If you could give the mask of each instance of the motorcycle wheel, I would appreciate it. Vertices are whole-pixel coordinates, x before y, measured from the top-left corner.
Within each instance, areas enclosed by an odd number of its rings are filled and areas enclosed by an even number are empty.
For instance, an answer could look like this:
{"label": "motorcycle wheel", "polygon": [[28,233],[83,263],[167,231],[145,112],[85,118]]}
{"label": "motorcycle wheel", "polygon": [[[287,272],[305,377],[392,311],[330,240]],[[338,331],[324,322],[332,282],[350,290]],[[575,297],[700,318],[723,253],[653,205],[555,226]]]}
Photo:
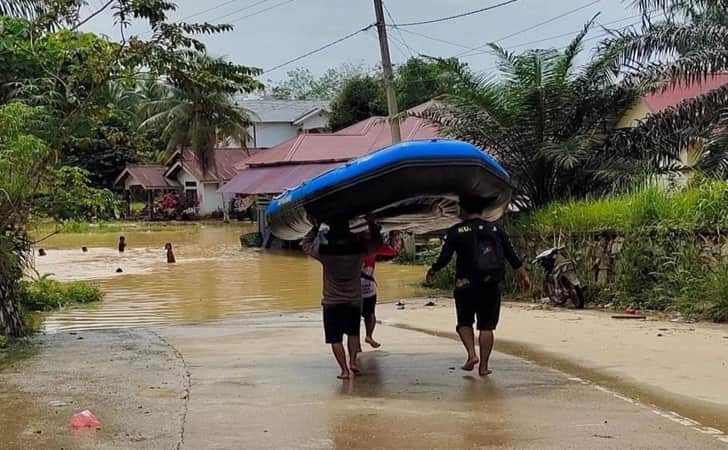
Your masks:
{"label": "motorcycle wheel", "polygon": [[552,304],[558,306],[562,306],[566,304],[567,299],[564,295],[560,295],[556,286],[553,282],[548,279],[543,281],[543,291],[545,295],[549,299]]}
{"label": "motorcycle wheel", "polygon": [[583,288],[582,286],[573,284],[567,277],[563,277],[560,279],[560,283],[562,286],[562,291],[564,294],[563,304],[570,300],[576,309],[583,309],[585,305],[585,300]]}

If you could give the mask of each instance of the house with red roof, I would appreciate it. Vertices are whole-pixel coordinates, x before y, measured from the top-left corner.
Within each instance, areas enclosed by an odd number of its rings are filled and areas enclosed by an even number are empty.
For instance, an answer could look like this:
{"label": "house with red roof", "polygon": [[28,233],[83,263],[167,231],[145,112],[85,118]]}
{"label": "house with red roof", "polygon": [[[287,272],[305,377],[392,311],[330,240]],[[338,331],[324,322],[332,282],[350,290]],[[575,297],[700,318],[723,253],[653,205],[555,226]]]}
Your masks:
{"label": "house with red roof", "polygon": [[[257,198],[257,211],[259,231],[266,237],[264,215],[268,202],[271,197],[343,164],[353,159],[391,145],[390,127],[386,117],[372,117],[333,133],[303,133],[269,149],[257,153],[237,165],[238,173],[218,191],[223,194]],[[439,134],[437,129],[426,121],[411,115],[431,107],[431,101],[412,109],[400,123],[402,141],[439,138]]]}
{"label": "house with red roof", "polygon": [[231,201],[236,196],[217,192],[221,187],[235,176],[237,171],[236,166],[257,153],[255,149],[229,148],[221,148],[214,150],[213,162],[207,170],[203,170],[201,162],[193,151],[188,148],[174,152],[164,165],[131,165],[126,167],[115,181],[114,185],[126,192],[127,198],[144,198],[150,207],[158,196],[167,192],[178,192],[184,196],[188,203],[196,205],[196,212],[201,215],[208,215],[227,210]]}
{"label": "house with red roof", "polygon": [[[301,134],[269,149],[260,152],[237,164],[238,173],[219,191],[228,194],[235,194],[243,196],[256,195],[274,195],[296,186],[302,182],[343,164],[350,160],[391,145],[390,127],[385,117],[372,117],[333,133]],[[410,114],[400,122],[402,141],[439,138],[438,130],[423,119],[415,117]],[[407,111],[411,113],[422,111],[431,105],[429,102]]]}
{"label": "house with red roof", "polygon": [[[728,84],[728,73],[713,75],[700,82],[689,83],[683,82],[678,83],[664,90],[642,97],[624,117],[618,122],[618,127],[632,127],[637,125],[652,114],[659,113],[677,105],[686,100],[700,96]],[[683,167],[688,170],[696,164],[703,155],[703,145],[697,144],[690,148],[686,148],[682,153],[680,162]]]}

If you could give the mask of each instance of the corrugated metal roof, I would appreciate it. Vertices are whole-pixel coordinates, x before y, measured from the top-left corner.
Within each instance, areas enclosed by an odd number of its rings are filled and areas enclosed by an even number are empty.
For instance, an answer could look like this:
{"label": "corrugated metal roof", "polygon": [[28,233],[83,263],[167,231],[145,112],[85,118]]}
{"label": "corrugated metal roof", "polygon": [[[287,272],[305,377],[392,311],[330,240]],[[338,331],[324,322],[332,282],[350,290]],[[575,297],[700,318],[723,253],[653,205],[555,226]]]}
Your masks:
{"label": "corrugated metal roof", "polygon": [[237,172],[236,165],[240,164],[256,153],[259,149],[225,148],[219,148],[214,150],[214,164],[205,172],[203,172],[201,162],[192,149],[187,148],[178,152],[170,159],[168,167],[167,176],[170,176],[181,167],[176,164],[181,164],[182,168],[199,181],[212,182],[223,182],[232,179]]}
{"label": "corrugated metal roof", "polygon": [[697,82],[689,84],[682,82],[661,92],[657,92],[653,94],[642,97],[645,103],[652,113],[657,113],[663,111],[668,108],[675,106],[685,100],[699,96],[724,85],[728,84],[728,73],[712,76],[700,83]]}
{"label": "corrugated metal roof", "polygon": [[124,181],[127,177],[132,177],[132,181],[130,182],[130,186],[139,186],[146,190],[159,189],[174,189],[178,187],[178,184],[164,176],[167,167],[163,165],[132,165],[126,167],[124,171],[116,179],[114,185],[122,185]]}
{"label": "corrugated metal roof", "polygon": [[321,110],[328,111],[330,107],[330,101],[308,100],[285,100],[263,99],[239,99],[236,103],[241,107],[255,114],[252,118],[254,122],[267,122],[292,123],[315,110]]}
{"label": "corrugated metal roof", "polygon": [[[334,133],[320,133],[302,134],[267,150],[262,151],[245,161],[245,167],[255,167],[273,165],[309,163],[325,163],[346,161],[385,147],[391,145],[390,127],[385,118],[381,117],[373,117]],[[402,139],[406,140],[432,139],[440,136],[438,130],[424,120],[409,115],[400,124]],[[428,103],[409,111],[420,111],[430,104]],[[239,165],[239,169],[245,168]]]}
{"label": "corrugated metal roof", "polygon": [[302,164],[249,168],[241,171],[229,182],[222,187],[218,192],[227,193],[233,193],[245,195],[270,194],[276,194],[295,187],[301,183],[334,168],[339,167],[342,163],[332,163],[330,164]]}

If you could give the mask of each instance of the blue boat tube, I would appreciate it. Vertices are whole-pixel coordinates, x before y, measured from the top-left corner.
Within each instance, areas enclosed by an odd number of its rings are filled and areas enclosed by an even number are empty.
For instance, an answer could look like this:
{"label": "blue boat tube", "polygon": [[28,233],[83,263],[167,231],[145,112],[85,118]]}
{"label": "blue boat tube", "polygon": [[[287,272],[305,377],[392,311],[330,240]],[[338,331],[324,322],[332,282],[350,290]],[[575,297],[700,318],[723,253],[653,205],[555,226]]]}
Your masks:
{"label": "blue boat tube", "polygon": [[508,173],[493,158],[469,143],[451,140],[423,140],[405,142],[390,146],[349,162],[303,183],[273,199],[266,212],[269,228],[274,235],[283,240],[296,240],[302,238],[312,227],[312,221],[322,223],[339,218],[349,219],[353,232],[364,228],[364,216],[371,213],[385,229],[424,233],[449,227],[458,221],[457,197],[464,195],[481,197],[488,200],[488,207],[483,215],[486,220],[498,220],[508,207],[513,190]]}

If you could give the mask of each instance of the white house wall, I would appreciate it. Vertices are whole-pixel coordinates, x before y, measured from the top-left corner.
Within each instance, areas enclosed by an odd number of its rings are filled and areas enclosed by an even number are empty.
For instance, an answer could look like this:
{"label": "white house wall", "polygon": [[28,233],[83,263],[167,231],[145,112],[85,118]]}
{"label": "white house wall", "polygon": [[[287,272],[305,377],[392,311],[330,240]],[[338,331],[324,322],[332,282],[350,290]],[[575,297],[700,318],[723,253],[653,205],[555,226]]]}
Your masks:
{"label": "white house wall", "polygon": [[328,125],[328,116],[324,113],[319,113],[309,118],[303,123],[301,128],[304,130],[327,129]]}
{"label": "white house wall", "polygon": [[250,147],[263,148],[267,148],[272,147],[288,140],[298,135],[298,128],[289,123],[259,123],[255,125],[255,129],[249,131],[252,140],[248,143]]}
{"label": "white house wall", "polygon": [[224,207],[222,195],[217,193],[219,187],[219,183],[202,183],[202,195],[200,201],[199,211],[201,215],[207,215],[218,211],[222,211]]}

